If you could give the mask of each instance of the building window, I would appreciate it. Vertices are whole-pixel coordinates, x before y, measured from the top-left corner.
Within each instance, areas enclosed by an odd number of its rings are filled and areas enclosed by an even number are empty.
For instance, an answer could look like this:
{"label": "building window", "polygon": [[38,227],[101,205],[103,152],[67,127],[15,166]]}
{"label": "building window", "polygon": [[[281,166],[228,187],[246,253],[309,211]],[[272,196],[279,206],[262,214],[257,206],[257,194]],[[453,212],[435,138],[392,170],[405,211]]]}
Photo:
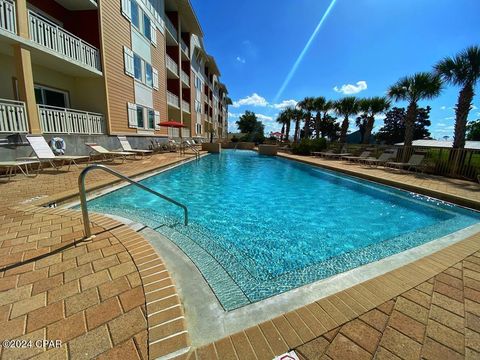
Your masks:
{"label": "building window", "polygon": [[131,17],[132,23],[136,28],[140,30],[140,16],[139,12],[140,12],[138,4],[134,1],[131,1]]}
{"label": "building window", "polygon": [[155,129],[155,114],[154,110],[150,109],[148,109],[148,128],[151,129]]}
{"label": "building window", "polygon": [[151,22],[149,17],[144,13],[143,20],[143,33],[147,39],[151,40]]}
{"label": "building window", "polygon": [[144,128],[144,116],[143,107],[139,106],[137,106],[137,124],[138,128]]}
{"label": "building window", "polygon": [[136,54],[134,54],[134,75],[136,79],[142,82],[145,82],[143,81],[142,70],[142,59]]}
{"label": "building window", "polygon": [[153,82],[152,67],[149,63],[145,62],[145,69],[146,85],[150,87],[153,87]]}
{"label": "building window", "polygon": [[68,92],[60,90],[50,88],[43,86],[38,85],[34,85],[34,89],[35,93],[36,103],[40,105],[45,105],[58,107],[63,108],[69,108],[69,96]]}

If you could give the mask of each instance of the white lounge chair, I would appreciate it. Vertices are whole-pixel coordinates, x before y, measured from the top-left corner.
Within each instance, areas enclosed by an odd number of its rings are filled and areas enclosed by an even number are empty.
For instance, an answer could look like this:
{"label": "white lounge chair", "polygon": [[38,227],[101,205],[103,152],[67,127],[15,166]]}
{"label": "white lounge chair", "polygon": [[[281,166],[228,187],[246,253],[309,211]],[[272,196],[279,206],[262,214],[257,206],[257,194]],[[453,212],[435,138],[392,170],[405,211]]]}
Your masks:
{"label": "white lounge chair", "polygon": [[132,156],[132,154],[134,159],[136,156],[136,154],[131,152],[119,151],[110,151],[105,148],[102,146],[95,143],[85,143],[86,146],[90,147],[93,151],[93,153],[97,153],[101,155],[104,160],[110,160],[114,161],[117,158],[122,158],[123,162],[125,161],[128,156]]}
{"label": "white lounge chair", "polygon": [[148,155],[152,155],[154,151],[150,150],[134,149],[133,149],[130,144],[126,136],[117,136],[118,140],[119,140],[122,147],[123,151],[133,153],[139,154],[143,156]]}
{"label": "white lounge chair", "polygon": [[56,156],[42,135],[27,135],[26,138],[33,150],[35,157],[23,157],[16,159],[19,160],[33,161],[38,160],[40,163],[40,169],[41,167],[41,163],[49,163],[54,169],[58,170],[62,167],[67,163],[69,164],[67,170],[69,170],[71,165],[73,164],[78,167],[77,161],[87,160],[85,161],[90,162],[90,156],[78,156],[60,155]]}
{"label": "white lounge chair", "polygon": [[397,155],[397,149],[391,149],[385,151],[377,158],[367,158],[362,160],[361,162],[368,166],[372,167],[376,167],[377,166],[382,165],[395,159]]}
{"label": "white lounge chair", "polygon": [[[12,176],[16,175],[16,170],[19,169],[25,176],[30,177],[36,177],[40,169],[40,162],[36,160],[24,160],[20,161],[0,161],[0,169],[6,169],[6,173],[9,182]],[[31,175],[28,167],[34,164],[38,164],[37,170],[34,175]],[[24,169],[21,167],[24,166]]]}
{"label": "white lounge chair", "polygon": [[425,167],[421,165],[426,155],[422,154],[413,154],[408,161],[409,162],[388,162],[384,165],[387,167],[395,168],[400,169],[405,169],[409,171],[412,170],[418,170],[423,171]]}
{"label": "white lounge chair", "polygon": [[341,158],[346,161],[348,162],[353,161],[351,162],[360,161],[367,158],[371,155],[371,151],[364,151],[358,156],[342,156]]}

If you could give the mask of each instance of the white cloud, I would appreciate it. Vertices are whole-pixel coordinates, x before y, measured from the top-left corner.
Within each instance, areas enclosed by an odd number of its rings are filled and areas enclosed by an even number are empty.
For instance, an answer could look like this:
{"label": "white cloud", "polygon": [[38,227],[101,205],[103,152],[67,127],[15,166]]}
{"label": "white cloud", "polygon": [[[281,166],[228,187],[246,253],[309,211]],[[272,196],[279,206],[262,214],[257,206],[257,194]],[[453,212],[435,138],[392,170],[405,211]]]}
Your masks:
{"label": "white cloud", "polygon": [[386,115],[384,114],[377,114],[379,115],[375,115],[375,119],[380,120],[384,120],[386,117]]}
{"label": "white cloud", "polygon": [[242,114],[236,113],[228,112],[228,116],[231,118],[237,118]]}
{"label": "white cloud", "polygon": [[272,116],[268,116],[263,114],[256,114],[258,113],[255,114],[259,120],[268,121],[273,121],[273,117]]}
{"label": "white cloud", "polygon": [[276,104],[272,104],[272,107],[278,109],[284,109],[288,107],[294,107],[297,105],[298,101],[291,99],[289,100],[284,100],[281,102]]}
{"label": "white cloud", "polygon": [[441,110],[445,110],[448,108],[445,106],[441,106],[440,108]]}
{"label": "white cloud", "polygon": [[335,92],[342,93],[345,95],[349,95],[356,94],[367,89],[367,82],[362,80],[363,81],[358,81],[355,85],[351,84],[345,84],[340,87],[340,88],[336,86],[333,88]]}
{"label": "white cloud", "polygon": [[471,110],[475,110],[478,109],[477,106],[473,105],[471,106]]}
{"label": "white cloud", "polygon": [[257,94],[258,93],[254,93],[250,96],[248,96],[242,99],[240,99],[234,102],[233,103],[232,107],[237,108],[248,105],[263,107],[266,107],[268,104],[267,100],[263,97]]}
{"label": "white cloud", "polygon": [[445,117],[444,120],[452,120],[456,118],[453,116],[449,116],[451,117]]}
{"label": "white cloud", "polygon": [[237,61],[243,64],[244,64],[246,63],[246,59],[239,56],[237,56],[236,59]]}

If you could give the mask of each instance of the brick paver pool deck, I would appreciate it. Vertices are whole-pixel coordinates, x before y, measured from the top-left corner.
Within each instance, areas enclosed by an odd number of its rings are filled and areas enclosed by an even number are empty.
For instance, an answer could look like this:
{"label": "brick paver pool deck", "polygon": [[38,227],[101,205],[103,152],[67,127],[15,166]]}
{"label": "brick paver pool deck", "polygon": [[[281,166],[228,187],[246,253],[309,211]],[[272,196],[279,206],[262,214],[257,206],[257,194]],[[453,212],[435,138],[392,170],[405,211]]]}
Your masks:
{"label": "brick paver pool deck", "polygon": [[[6,359],[27,358],[83,359],[98,357],[108,359],[144,359],[161,357],[180,359],[271,359],[275,356],[294,348],[301,359],[415,359],[480,358],[480,233],[417,261],[296,310],[197,349],[190,348],[188,334],[188,312],[186,317],[174,283],[159,254],[142,236],[121,223],[100,215],[91,215],[96,237],[92,240],[84,241],[81,215],[78,211],[40,206],[77,195],[78,168],[68,172],[47,171],[33,180],[19,176],[7,183],[0,183],[0,339],[63,340],[60,348],[1,349],[1,357]],[[367,168],[336,161],[290,156],[298,160],[312,162],[318,165],[418,191],[480,208],[480,185],[471,182]],[[161,154],[150,158],[113,165],[114,169],[130,176],[147,172],[186,159],[174,154]],[[100,188],[116,180],[111,176],[95,171],[87,177],[87,188]]]}

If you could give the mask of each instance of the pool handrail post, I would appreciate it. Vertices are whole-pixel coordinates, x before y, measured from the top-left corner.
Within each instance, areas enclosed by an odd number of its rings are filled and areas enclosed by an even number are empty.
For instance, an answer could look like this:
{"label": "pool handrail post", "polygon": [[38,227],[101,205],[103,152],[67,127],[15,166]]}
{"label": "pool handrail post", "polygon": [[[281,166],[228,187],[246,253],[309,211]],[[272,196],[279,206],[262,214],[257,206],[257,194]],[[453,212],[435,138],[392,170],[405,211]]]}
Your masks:
{"label": "pool handrail post", "polygon": [[85,235],[86,238],[91,238],[92,236],[90,226],[89,216],[88,212],[86,195],[85,182],[86,175],[91,171],[97,169],[102,170],[113,175],[118,177],[138,187],[180,207],[184,210],[184,225],[187,226],[188,224],[188,208],[183,204],[167,196],[157,192],[126,176],[104,165],[98,164],[93,164],[84,168],[81,172],[78,179],[79,191],[83,221],[84,225]]}

